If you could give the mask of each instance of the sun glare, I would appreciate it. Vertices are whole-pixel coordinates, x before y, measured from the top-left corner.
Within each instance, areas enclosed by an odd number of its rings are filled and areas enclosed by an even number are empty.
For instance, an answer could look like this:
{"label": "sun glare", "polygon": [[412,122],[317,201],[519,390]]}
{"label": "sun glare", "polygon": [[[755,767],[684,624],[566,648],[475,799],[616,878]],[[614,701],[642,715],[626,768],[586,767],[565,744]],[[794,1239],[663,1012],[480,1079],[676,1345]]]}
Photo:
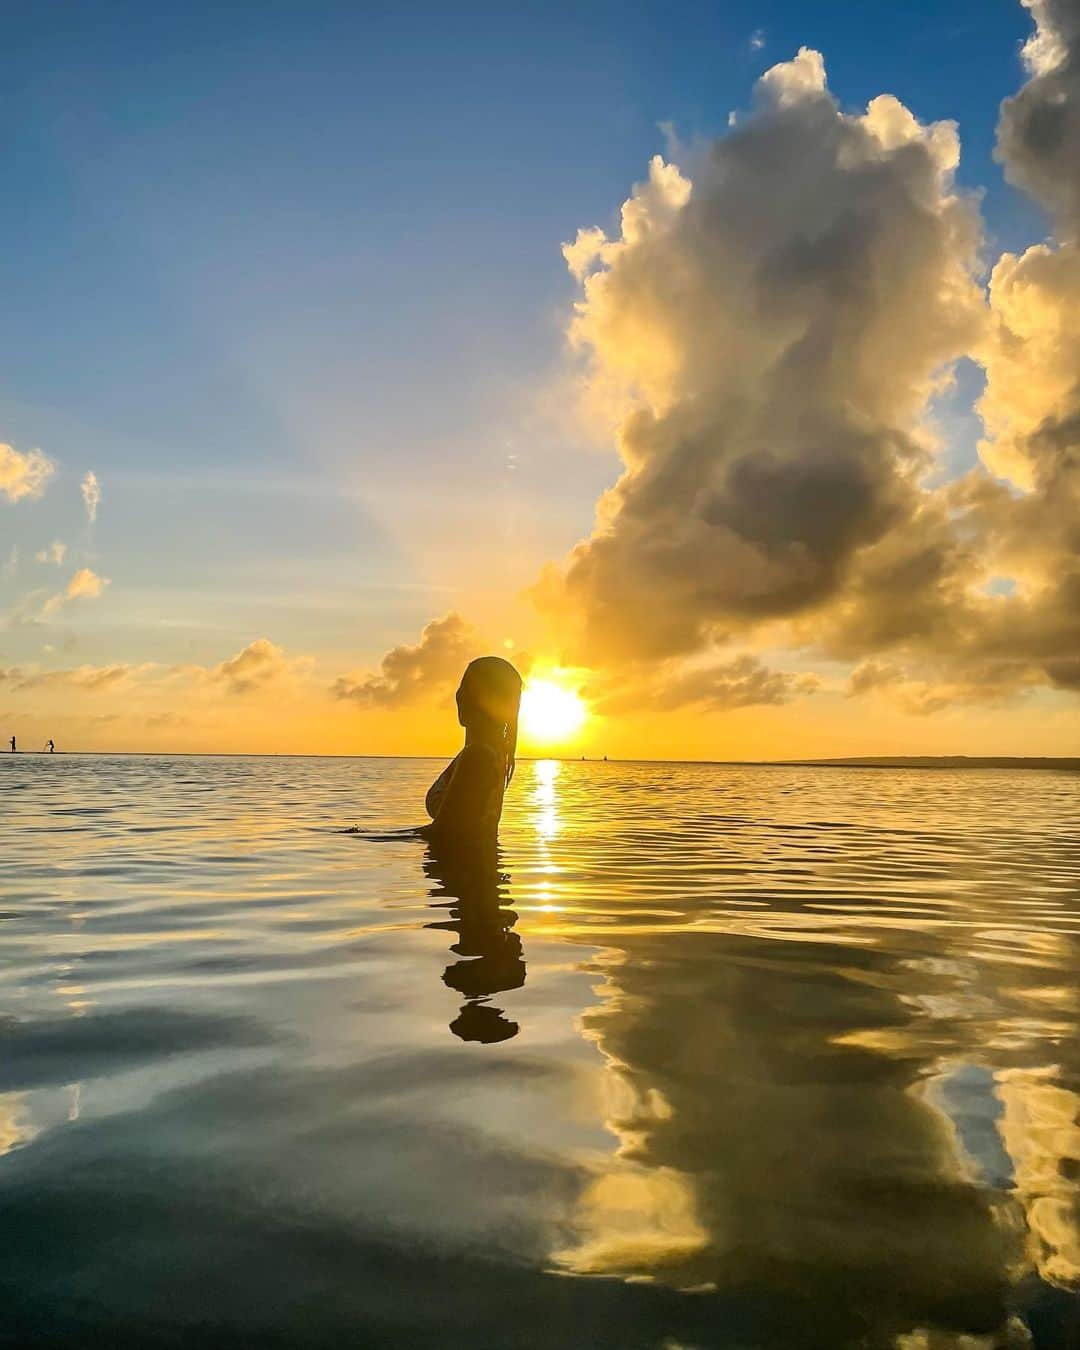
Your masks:
{"label": "sun glare", "polygon": [[529,679],[523,690],[520,711],[520,723],[526,737],[535,742],[551,744],[571,738],[583,725],[587,716],[586,705],[577,692],[548,679]]}

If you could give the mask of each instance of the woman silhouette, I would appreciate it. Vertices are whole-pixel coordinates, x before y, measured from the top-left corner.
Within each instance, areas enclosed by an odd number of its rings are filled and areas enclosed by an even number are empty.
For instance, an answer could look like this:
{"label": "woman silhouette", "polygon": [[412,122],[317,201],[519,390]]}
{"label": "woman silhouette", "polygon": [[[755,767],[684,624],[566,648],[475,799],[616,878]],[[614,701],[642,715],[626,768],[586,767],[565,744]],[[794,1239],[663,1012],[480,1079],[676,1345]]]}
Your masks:
{"label": "woman silhouette", "polygon": [[465,730],[465,746],[434,782],[426,795],[426,807],[433,822],[422,829],[423,834],[440,847],[458,844],[494,844],[501,814],[504,792],[514,773],[518,718],[522,681],[516,669],[502,657],[479,657],[467,666],[456,694],[458,720]]}

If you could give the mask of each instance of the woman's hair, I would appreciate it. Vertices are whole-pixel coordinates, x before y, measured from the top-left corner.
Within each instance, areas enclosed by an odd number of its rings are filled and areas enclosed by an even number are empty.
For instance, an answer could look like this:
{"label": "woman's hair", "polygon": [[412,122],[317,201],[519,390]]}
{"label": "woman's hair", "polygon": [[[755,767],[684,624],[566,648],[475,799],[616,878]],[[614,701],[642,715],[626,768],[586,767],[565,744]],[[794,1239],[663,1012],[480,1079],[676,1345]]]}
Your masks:
{"label": "woman's hair", "polygon": [[464,727],[475,725],[485,720],[494,725],[504,747],[506,759],[506,785],[514,774],[518,723],[518,716],[522,687],[521,677],[512,664],[500,657],[488,656],[475,659],[466,668],[456,695],[459,720]]}

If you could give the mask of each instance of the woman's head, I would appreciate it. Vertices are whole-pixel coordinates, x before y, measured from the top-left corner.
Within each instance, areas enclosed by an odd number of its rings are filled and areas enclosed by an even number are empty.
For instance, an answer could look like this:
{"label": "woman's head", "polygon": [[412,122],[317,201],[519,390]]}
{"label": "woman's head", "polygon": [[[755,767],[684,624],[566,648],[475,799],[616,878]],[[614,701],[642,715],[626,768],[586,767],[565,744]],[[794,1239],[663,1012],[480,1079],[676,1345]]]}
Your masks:
{"label": "woman's head", "polygon": [[463,727],[490,736],[505,748],[507,760],[507,782],[512,778],[516,748],[518,715],[523,682],[516,668],[501,657],[488,656],[476,659],[467,666],[456,694],[459,721]]}

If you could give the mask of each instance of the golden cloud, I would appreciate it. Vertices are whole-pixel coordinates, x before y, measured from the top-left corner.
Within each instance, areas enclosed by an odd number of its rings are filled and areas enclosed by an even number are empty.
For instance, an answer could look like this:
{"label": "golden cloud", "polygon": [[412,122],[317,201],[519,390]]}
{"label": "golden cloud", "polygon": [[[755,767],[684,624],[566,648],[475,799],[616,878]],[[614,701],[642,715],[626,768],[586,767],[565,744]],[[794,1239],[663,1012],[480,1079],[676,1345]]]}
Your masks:
{"label": "golden cloud", "polygon": [[261,689],[278,679],[289,670],[290,664],[282,649],[266,638],[261,638],[252,642],[232,658],[224,661],[210,672],[210,679],[222,685],[232,694],[245,695]]}
{"label": "golden cloud", "polygon": [[330,690],[335,698],[354,702],[360,706],[392,708],[415,703],[445,690],[458,679],[469,660],[480,653],[482,644],[476,631],[455,611],[434,621],[424,627],[417,645],[402,644],[389,651],[382,659],[379,673],[341,676],[334,683]]}
{"label": "golden cloud", "polygon": [[0,669],[0,682],[9,683],[16,691],[25,691],[64,687],[78,691],[94,693],[110,691],[157,668],[153,663],[134,665],[120,663],[101,667],[87,665],[73,668],[56,670],[25,670],[18,668]]}
{"label": "golden cloud", "polygon": [[841,594],[864,549],[905,525],[920,509],[919,481],[932,450],[922,417],[940,369],[969,349],[979,333],[984,310],[975,277],[980,228],[974,206],[953,189],[958,139],[951,123],[922,126],[895,98],[878,97],[861,116],[842,113],[828,91],[821,56],[805,49],[761,78],[752,115],[694,159],[688,173],[655,157],[647,180],[624,205],[619,239],[586,230],[565,253],[584,290],[571,326],[571,341],[586,354],[593,383],[623,391],[616,441],[625,466],[619,482],[600,502],[595,530],[537,589],[540,602],[569,632],[570,654],[591,664],[696,654],[733,631],[808,611]]}
{"label": "golden cloud", "polygon": [[[568,663],[639,671],[660,700],[732,707],[744,697],[779,702],[796,690],[779,675],[714,660],[737,637],[860,663],[849,692],[885,689],[909,711],[930,712],[955,703],[993,702],[1040,684],[1080,690],[1080,77],[1080,12],[1074,0],[1032,0],[1038,31],[1026,51],[1032,79],[1003,109],[998,146],[1011,180],[1039,196],[1054,215],[1056,238],[996,265],[987,297],[979,284],[981,231],[975,202],[953,184],[960,144],[953,123],[922,124],[896,99],[883,94],[858,115],[842,112],[828,90],[822,57],[807,48],[761,77],[752,111],[728,134],[677,166],[654,157],[648,177],[624,205],[618,237],[586,229],[563,252],[582,289],[569,330],[597,403],[609,408],[624,472],[599,503],[593,533],[542,576],[532,595],[552,622]],[[929,409],[962,355],[975,355],[987,368],[981,463],[954,482],[931,478],[939,448]]]}
{"label": "golden cloud", "polygon": [[24,453],[18,451],[8,444],[0,444],[0,493],[10,502],[40,497],[55,471],[55,464],[39,450],[35,449]]}
{"label": "golden cloud", "polygon": [[101,577],[90,568],[84,567],[75,571],[64,591],[47,599],[40,612],[41,618],[47,618],[73,600],[99,598],[110,583],[110,579]]}

